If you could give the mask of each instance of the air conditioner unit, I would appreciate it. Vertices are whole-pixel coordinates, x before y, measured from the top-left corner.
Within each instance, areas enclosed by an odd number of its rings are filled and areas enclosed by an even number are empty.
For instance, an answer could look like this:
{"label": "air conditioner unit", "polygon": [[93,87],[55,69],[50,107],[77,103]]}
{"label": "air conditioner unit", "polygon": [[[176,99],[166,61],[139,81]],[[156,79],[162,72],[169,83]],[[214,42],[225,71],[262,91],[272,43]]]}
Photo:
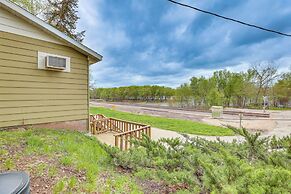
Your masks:
{"label": "air conditioner unit", "polygon": [[49,69],[58,70],[66,70],[67,66],[67,58],[58,57],[54,56],[46,56],[45,59],[45,67]]}

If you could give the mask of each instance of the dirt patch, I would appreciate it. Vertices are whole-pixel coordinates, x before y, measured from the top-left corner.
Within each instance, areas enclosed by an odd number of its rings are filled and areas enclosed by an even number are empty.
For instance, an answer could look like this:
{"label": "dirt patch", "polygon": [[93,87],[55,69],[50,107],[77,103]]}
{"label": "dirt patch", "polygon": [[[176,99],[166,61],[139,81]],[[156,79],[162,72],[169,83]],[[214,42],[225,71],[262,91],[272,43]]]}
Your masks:
{"label": "dirt patch", "polygon": [[[135,177],[137,178],[131,177],[134,178],[137,184],[142,188],[143,192],[143,193],[148,194],[157,193],[162,194],[175,193],[181,190],[189,189],[189,186],[186,184],[176,184],[170,185],[162,181],[154,180],[146,180],[142,179]],[[128,175],[128,176],[132,176],[132,172],[133,173],[130,169],[125,169],[121,167],[117,167],[116,170],[117,172]]]}
{"label": "dirt patch", "polygon": [[189,187],[187,184],[183,184],[169,185],[165,183],[156,181],[146,180],[137,180],[137,183],[143,188],[143,192],[146,194],[158,193],[162,194],[175,193],[181,190],[185,190],[190,188]]}
{"label": "dirt patch", "polygon": [[161,182],[154,181],[148,180],[137,180],[138,184],[142,187],[145,194],[158,193],[169,193],[169,190],[167,185]]}
{"label": "dirt patch", "polygon": [[[29,155],[23,154],[25,145],[20,143],[20,146],[2,146],[2,149],[8,152],[4,155],[0,155],[0,164],[4,164],[0,166],[0,173],[12,171],[24,171],[28,173],[30,178],[30,188],[32,194],[37,193],[52,193],[54,186],[61,180],[65,178],[74,177],[76,178],[78,183],[84,183],[86,180],[85,172],[76,170],[72,168],[61,165],[58,160],[58,156],[50,157],[43,155]],[[11,159],[11,164],[5,166],[7,160]]]}

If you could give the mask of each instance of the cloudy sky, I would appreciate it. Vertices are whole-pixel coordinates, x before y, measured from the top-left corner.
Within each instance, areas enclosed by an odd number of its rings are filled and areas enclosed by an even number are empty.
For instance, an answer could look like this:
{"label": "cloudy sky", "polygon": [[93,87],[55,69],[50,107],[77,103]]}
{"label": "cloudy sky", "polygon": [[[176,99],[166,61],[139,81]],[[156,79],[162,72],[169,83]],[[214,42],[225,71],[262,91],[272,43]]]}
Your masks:
{"label": "cloudy sky", "polygon": [[[80,0],[79,10],[80,19],[78,28],[86,31],[85,44],[104,56],[103,61],[92,66],[91,70],[93,79],[97,87],[115,87],[120,86],[154,84],[175,87],[187,81],[193,76],[210,76],[214,70],[227,69],[234,71],[244,71],[252,64],[262,61],[273,61],[279,68],[281,72],[290,71],[291,67],[291,37],[285,37],[240,25],[172,4],[165,0]],[[235,0],[231,1],[221,0],[176,0],[230,17],[291,34],[291,0]]]}

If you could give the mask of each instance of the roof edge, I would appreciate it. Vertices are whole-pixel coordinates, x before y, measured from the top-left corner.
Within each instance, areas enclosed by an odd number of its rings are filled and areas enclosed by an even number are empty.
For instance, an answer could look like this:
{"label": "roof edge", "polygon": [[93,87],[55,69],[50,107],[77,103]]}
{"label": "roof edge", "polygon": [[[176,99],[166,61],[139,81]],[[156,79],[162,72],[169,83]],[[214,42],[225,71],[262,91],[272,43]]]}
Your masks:
{"label": "roof edge", "polygon": [[8,0],[0,0],[0,2],[3,7],[4,8],[9,9],[18,14],[24,19],[40,27],[45,31],[51,34],[57,38],[63,40],[73,46],[73,48],[86,55],[94,58],[98,61],[102,61],[103,56],[99,54],[91,49],[75,40],[58,30],[56,28],[45,22],[36,16],[27,11],[21,7],[13,3]]}

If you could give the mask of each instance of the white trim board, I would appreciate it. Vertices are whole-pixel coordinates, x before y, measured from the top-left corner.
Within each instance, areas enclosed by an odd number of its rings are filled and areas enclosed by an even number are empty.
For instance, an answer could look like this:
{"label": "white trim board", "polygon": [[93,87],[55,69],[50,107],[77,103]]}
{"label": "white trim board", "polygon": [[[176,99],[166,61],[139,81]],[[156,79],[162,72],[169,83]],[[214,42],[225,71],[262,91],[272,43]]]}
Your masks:
{"label": "white trim board", "polygon": [[47,33],[46,33],[38,28],[18,17],[7,11],[1,7],[0,8],[0,31],[16,34],[28,37],[46,41],[63,45],[66,45],[64,41],[60,41],[60,40]]}

